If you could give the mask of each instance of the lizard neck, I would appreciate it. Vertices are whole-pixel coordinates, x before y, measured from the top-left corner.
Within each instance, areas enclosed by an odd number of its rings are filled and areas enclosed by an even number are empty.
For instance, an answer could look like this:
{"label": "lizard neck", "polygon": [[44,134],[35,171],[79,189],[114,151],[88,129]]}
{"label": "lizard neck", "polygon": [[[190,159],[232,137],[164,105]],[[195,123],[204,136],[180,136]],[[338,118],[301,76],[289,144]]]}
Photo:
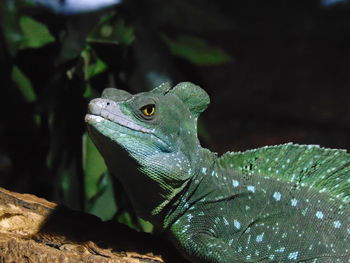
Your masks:
{"label": "lizard neck", "polygon": [[[190,157],[185,158],[182,153],[171,153],[167,154],[163,153],[158,156],[154,156],[141,163],[139,170],[142,174],[138,173],[134,184],[130,183],[129,178],[123,178],[129,181],[124,183],[127,193],[131,200],[138,215],[144,219],[149,221],[159,229],[166,229],[168,219],[173,216],[178,200],[182,200],[184,196],[189,194],[188,190],[193,185],[195,180],[200,176],[204,167],[211,167],[217,155],[203,148],[198,145],[192,152]],[[139,186],[135,188],[135,183]]]}
{"label": "lizard neck", "polygon": [[203,189],[203,180],[206,181],[212,172],[214,168],[217,158],[217,154],[205,148],[200,147],[196,153],[196,158],[193,159],[193,166],[190,177],[182,191],[177,194],[171,201],[170,199],[167,206],[163,211],[161,221],[162,225],[160,227],[164,229],[169,229],[177,219],[183,215],[192,205],[193,200],[195,202],[201,199],[202,194],[201,190],[203,190],[203,194],[207,190],[210,192],[213,185],[208,183],[209,189]]}
{"label": "lizard neck", "polygon": [[163,228],[164,220],[169,211],[173,209],[172,205],[174,201],[182,197],[187,191],[188,185],[198,177],[205,167],[209,167],[213,163],[213,159],[216,155],[208,150],[201,147],[197,139],[188,136],[188,140],[175,150],[170,152],[155,152],[148,154],[143,154],[128,152],[118,144],[112,143],[110,139],[96,132],[91,127],[90,134],[103,156],[110,171],[122,184],[137,214],[144,219],[149,221],[160,228]]}

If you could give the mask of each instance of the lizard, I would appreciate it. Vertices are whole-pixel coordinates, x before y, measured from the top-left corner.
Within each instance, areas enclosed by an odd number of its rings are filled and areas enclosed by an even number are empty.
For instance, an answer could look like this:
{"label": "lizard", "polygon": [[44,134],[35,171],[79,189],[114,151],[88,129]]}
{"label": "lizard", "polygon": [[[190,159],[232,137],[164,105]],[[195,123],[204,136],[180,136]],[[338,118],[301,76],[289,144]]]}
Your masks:
{"label": "lizard", "polygon": [[[201,146],[197,134],[197,121],[199,116],[207,107],[210,101],[209,95],[200,87],[189,82],[182,82],[173,87],[168,84],[163,84],[150,91],[133,95],[123,90],[111,88],[105,89],[100,98],[93,99],[88,106],[88,113],[85,118],[89,134],[103,157],[111,173],[115,175],[122,184],[137,214],[142,218],[151,222],[156,229],[165,234],[189,262],[220,263],[264,262],[350,262],[350,155],[344,150],[324,148],[317,145],[302,145],[290,143],[263,147],[242,152],[228,152],[220,156]],[[133,160],[126,170],[120,170],[121,163],[128,159]]]}

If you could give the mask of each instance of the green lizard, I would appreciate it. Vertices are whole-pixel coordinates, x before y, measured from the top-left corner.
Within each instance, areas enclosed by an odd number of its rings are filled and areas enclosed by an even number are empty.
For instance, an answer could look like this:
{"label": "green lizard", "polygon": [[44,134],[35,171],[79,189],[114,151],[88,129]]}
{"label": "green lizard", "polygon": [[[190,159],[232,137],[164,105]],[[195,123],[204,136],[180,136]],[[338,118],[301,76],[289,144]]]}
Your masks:
{"label": "green lizard", "polygon": [[[103,156],[110,171],[117,176],[123,185],[138,215],[154,224],[157,229],[163,231],[190,262],[236,263],[249,262],[350,262],[350,155],[342,150],[320,148],[314,145],[305,145],[287,144],[256,149],[244,152],[229,152],[220,157],[216,154],[200,146],[197,136],[197,118],[209,103],[209,97],[205,91],[192,83],[184,82],[172,88],[165,83],[151,91],[132,95],[125,91],[116,89],[106,89],[100,98],[91,101],[86,119],[90,135]],[[127,157],[135,162],[124,171],[117,168]],[[126,153],[121,156],[120,151]]]}

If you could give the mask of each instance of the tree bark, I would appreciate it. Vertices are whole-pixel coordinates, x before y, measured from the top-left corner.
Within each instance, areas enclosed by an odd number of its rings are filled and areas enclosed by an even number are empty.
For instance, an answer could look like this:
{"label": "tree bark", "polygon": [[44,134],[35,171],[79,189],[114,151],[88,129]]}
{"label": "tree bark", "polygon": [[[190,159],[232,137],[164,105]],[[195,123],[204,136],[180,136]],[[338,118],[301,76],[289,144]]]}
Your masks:
{"label": "tree bark", "polygon": [[103,263],[107,262],[124,263],[150,262],[155,263],[185,262],[170,245],[150,234],[137,232],[124,225],[114,222],[103,222],[95,216],[81,212],[74,211],[65,207],[48,201],[29,194],[20,194],[0,188],[0,262],[14,262],[18,263],[25,262],[90,262]]}

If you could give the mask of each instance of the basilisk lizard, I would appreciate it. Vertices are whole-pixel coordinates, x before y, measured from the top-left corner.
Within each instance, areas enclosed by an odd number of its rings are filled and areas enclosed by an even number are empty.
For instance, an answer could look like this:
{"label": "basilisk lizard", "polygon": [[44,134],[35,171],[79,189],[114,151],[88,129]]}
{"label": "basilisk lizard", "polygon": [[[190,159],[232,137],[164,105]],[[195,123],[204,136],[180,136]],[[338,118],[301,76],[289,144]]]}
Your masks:
{"label": "basilisk lizard", "polygon": [[[90,135],[103,156],[110,171],[121,181],[138,215],[154,224],[156,228],[164,232],[190,262],[222,263],[266,262],[350,262],[350,155],[342,150],[322,148],[314,145],[305,145],[287,144],[260,148],[243,152],[229,152],[219,157],[214,153],[200,146],[197,136],[197,118],[209,103],[209,97],[203,89],[189,82],[183,82],[172,88],[165,83],[151,91],[132,95],[126,91],[115,89],[106,89],[101,97],[91,101],[86,119]],[[118,170],[124,157],[134,161],[129,170]],[[126,154],[120,156],[120,151]]]}

